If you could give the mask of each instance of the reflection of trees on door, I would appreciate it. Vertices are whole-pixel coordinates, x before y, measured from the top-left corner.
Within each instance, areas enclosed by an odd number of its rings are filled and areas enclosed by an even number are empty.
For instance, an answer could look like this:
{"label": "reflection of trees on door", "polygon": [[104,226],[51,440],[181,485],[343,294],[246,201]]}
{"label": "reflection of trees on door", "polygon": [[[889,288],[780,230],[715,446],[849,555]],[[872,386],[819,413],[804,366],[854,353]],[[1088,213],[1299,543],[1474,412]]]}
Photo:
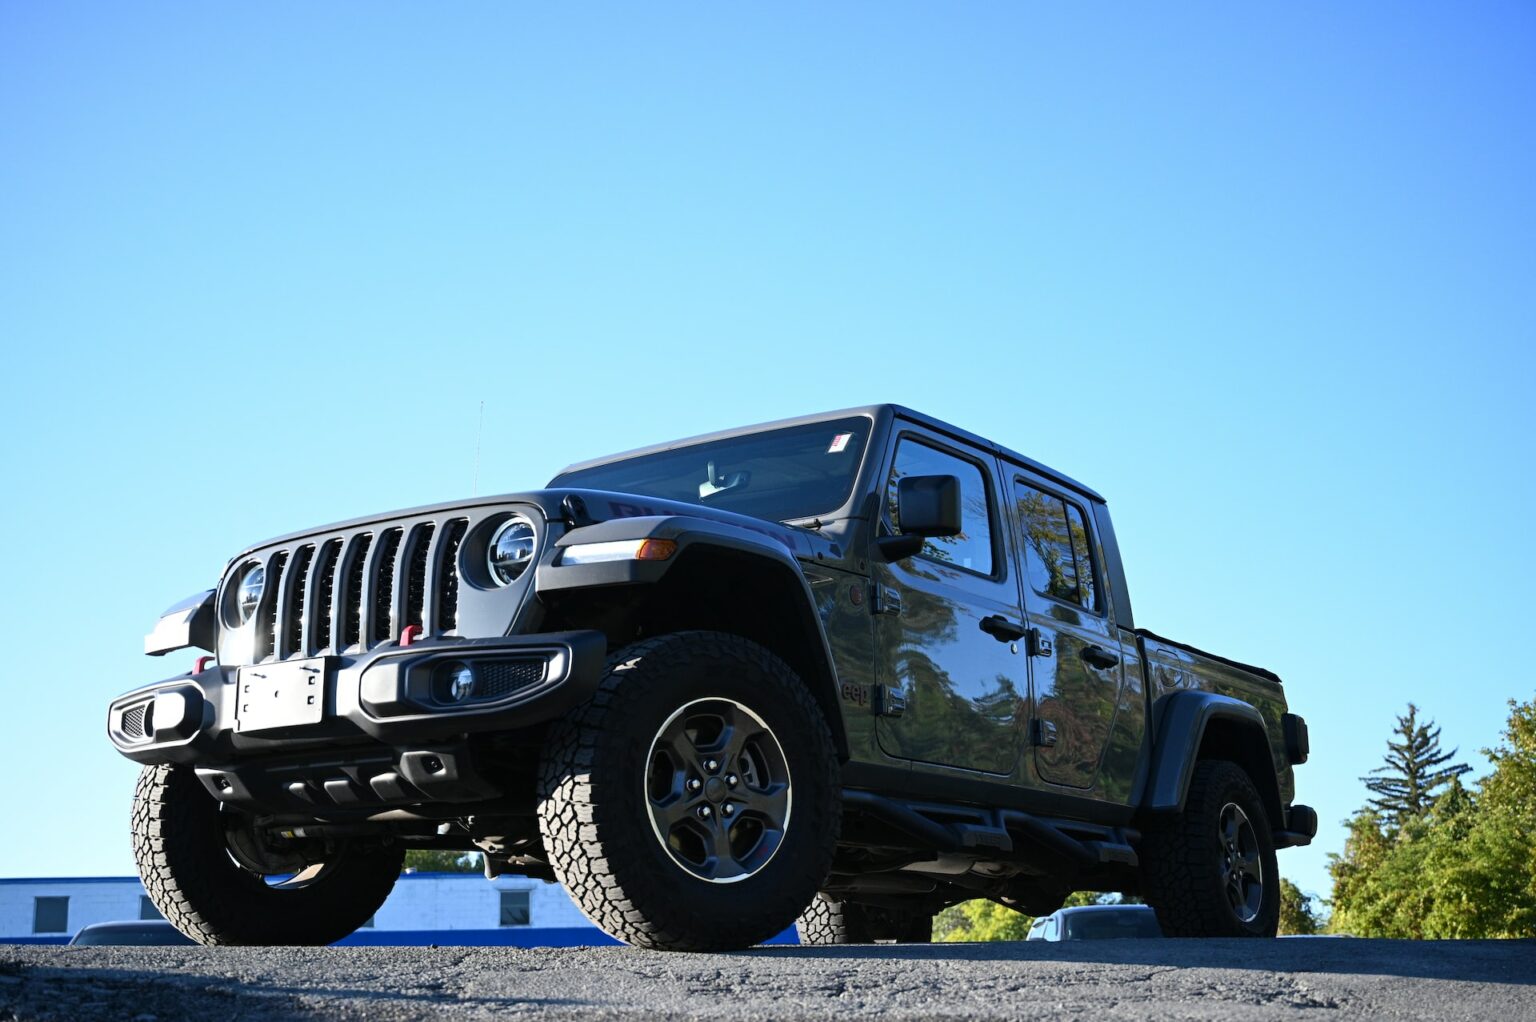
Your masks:
{"label": "reflection of trees on door", "polygon": [[882,719],[879,732],[887,752],[904,758],[1007,773],[1016,761],[1019,747],[1017,725],[1023,705],[1023,673],[1016,680],[1008,677],[1007,650],[978,627],[980,618],[996,612],[1018,615],[1016,586],[991,577],[996,564],[987,477],[977,463],[909,438],[900,441],[887,487],[887,510],[891,523],[899,529],[896,490],[899,479],[918,476],[954,476],[960,483],[963,528],[958,536],[928,539],[920,554],[876,570],[877,577],[899,584],[902,605],[899,613],[881,617],[876,629],[878,654],[891,673],[884,683],[901,686],[907,702],[902,716]]}

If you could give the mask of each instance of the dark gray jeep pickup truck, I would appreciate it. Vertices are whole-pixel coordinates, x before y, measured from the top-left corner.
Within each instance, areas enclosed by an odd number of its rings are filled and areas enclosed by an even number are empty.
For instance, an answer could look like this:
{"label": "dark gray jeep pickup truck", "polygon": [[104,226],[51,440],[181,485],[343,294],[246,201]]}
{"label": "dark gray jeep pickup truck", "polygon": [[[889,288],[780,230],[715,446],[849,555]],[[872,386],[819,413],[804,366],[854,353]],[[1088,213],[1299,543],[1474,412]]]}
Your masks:
{"label": "dark gray jeep pickup truck", "polygon": [[1307,727],[1287,709],[1277,676],[1138,630],[1106,503],[1090,488],[998,445],[908,409],[887,405],[799,418],[658,446],[569,467],[542,490],[377,515],[264,542],[233,557],[216,587],[171,608],[145,640],[148,654],[202,648],[193,671],[136,690],[110,703],[107,732],[119,752],[143,765],[131,819],[136,862],[152,901],[181,931],[206,944],[325,944],[361,926],[388,896],[407,848],[479,850],[487,871],[559,879],[596,924],[622,940],[664,950],[744,948],[798,920],[806,942],[926,941],[935,911],[975,896],[1045,915],[1075,889],[1134,892],[1153,905],[1167,935],[1266,936],[1276,932],[1279,894],[1275,849],[1309,842],[1317,816],[1293,800],[1292,767],[1308,757]]}

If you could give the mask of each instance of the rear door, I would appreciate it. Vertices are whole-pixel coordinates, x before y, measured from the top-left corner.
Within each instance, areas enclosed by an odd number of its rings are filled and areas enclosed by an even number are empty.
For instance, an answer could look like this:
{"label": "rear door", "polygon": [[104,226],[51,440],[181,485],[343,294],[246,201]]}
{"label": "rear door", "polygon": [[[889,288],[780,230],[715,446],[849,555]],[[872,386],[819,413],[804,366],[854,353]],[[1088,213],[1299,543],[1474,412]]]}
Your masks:
{"label": "rear door", "polygon": [[910,424],[899,423],[895,448],[888,462],[884,529],[899,532],[894,506],[896,481],[905,476],[952,475],[960,479],[964,524],[960,536],[930,539],[919,554],[889,564],[876,557],[872,571],[877,597],[876,635],[879,682],[900,692],[904,705],[899,716],[880,716],[877,729],[882,750],[893,757],[1008,775],[1016,765],[1027,718],[1027,669],[1017,644],[996,638],[982,622],[999,619],[1023,627],[1018,583],[1010,567],[1006,515],[1000,493],[996,458]]}
{"label": "rear door", "polygon": [[1113,726],[1122,683],[1120,644],[1110,617],[1100,555],[1088,510],[1083,499],[1033,474],[1015,470],[1012,482],[1014,527],[1022,550],[1021,589],[1029,624],[1038,634],[1030,664],[1035,721],[1031,736],[1037,773],[1048,783],[1083,789],[1093,788]]}

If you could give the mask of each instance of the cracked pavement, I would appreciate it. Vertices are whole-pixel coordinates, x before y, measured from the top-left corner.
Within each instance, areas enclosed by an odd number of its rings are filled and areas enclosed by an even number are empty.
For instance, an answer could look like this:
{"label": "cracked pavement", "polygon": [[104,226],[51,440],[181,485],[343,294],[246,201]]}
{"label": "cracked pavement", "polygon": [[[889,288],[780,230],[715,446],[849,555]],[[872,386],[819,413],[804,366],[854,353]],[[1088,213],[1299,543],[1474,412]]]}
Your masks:
{"label": "cracked pavement", "polygon": [[1291,1018],[1298,1009],[1332,1012],[1331,1016],[1439,1019],[1536,1018],[1536,941],[1409,942],[1348,939],[1288,939],[1271,941],[1122,940],[1101,942],[761,948],[733,954],[668,954],[628,948],[189,948],[0,946],[0,1022],[104,1019],[151,1022],[198,1017],[259,1022],[282,1019],[471,1020],[526,1016],[545,1018],[933,1018],[1024,1019],[1050,1017],[1233,1019]]}

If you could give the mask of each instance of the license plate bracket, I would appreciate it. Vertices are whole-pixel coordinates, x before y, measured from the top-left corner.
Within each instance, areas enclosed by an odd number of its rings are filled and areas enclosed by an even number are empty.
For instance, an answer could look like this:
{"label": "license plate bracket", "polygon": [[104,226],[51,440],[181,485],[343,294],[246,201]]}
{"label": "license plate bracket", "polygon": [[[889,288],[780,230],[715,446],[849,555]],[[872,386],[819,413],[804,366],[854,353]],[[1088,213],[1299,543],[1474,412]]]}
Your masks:
{"label": "license plate bracket", "polygon": [[236,716],[241,733],[318,724],[323,720],[331,670],[330,656],[241,667],[237,675],[238,696]]}

